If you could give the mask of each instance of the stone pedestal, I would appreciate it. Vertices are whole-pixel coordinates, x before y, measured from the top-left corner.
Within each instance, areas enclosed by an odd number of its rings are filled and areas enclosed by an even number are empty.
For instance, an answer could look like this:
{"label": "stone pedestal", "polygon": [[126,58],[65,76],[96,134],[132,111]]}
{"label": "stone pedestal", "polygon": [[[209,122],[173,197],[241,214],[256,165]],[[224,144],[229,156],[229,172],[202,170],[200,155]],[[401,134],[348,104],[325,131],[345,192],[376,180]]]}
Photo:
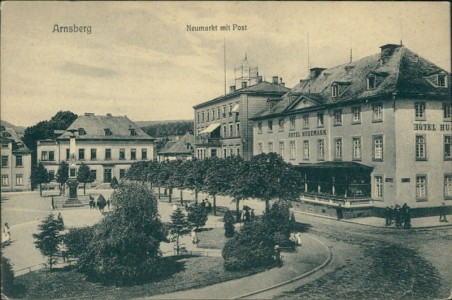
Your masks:
{"label": "stone pedestal", "polygon": [[80,207],[84,205],[79,201],[77,194],[77,190],[78,184],[77,180],[73,179],[69,179],[67,182],[68,188],[68,198],[65,202],[63,206],[64,207]]}

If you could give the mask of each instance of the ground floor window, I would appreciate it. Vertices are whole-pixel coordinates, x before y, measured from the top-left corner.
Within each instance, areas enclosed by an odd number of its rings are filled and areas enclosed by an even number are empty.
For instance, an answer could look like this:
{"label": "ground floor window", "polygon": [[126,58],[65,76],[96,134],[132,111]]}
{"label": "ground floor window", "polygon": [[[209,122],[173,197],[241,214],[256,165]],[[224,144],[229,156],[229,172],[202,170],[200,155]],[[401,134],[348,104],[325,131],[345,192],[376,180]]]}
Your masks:
{"label": "ground floor window", "polygon": [[309,141],[304,141],[303,144],[303,159],[305,160],[309,160]]}
{"label": "ground floor window", "polygon": [[375,188],[375,192],[374,194],[375,198],[382,198],[383,196],[383,177],[381,176],[375,176],[374,178]]}
{"label": "ground floor window", "polygon": [[427,197],[427,177],[424,175],[420,175],[416,176],[416,198],[420,200],[428,198]]}
{"label": "ground floor window", "polygon": [[124,177],[126,173],[126,170],[124,169],[120,169],[119,172],[119,177],[120,179]]}
{"label": "ground floor window", "polygon": [[110,169],[104,169],[104,182],[106,183],[110,183],[112,179],[112,170]]}
{"label": "ground floor window", "polygon": [[23,174],[16,174],[16,185],[23,185]]}
{"label": "ground floor window", "polygon": [[90,170],[90,178],[94,181],[98,180],[97,179],[97,171],[95,170]]}
{"label": "ground floor window", "polygon": [[445,175],[444,182],[444,197],[447,199],[452,199],[452,174],[447,174],[449,175]]}
{"label": "ground floor window", "polygon": [[263,144],[262,143],[258,143],[258,154],[262,154],[263,152]]}
{"label": "ground floor window", "polygon": [[279,142],[279,151],[282,158],[284,159],[284,155],[285,149],[284,142]]}
{"label": "ground floor window", "polygon": [[8,186],[9,184],[9,178],[7,174],[2,174],[1,179],[2,177],[2,186]]}
{"label": "ground floor window", "polygon": [[227,148],[223,149],[223,158],[226,158],[227,156],[227,149],[225,149]]}
{"label": "ground floor window", "polygon": [[273,152],[273,144],[274,143],[270,142],[268,144],[268,151],[269,153]]}
{"label": "ground floor window", "polygon": [[295,141],[290,141],[290,159],[295,159],[296,157],[296,146]]}

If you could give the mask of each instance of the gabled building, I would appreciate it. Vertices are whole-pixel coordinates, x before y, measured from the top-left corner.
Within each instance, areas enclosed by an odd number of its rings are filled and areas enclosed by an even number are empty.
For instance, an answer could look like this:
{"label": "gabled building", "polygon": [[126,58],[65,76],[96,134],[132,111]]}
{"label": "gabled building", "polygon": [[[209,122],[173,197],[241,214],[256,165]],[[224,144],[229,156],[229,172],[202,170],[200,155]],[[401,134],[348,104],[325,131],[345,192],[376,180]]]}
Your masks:
{"label": "gabled building", "polygon": [[[406,203],[413,208],[429,208],[439,206],[443,201],[452,204],[451,107],[450,74],[402,45],[387,44],[381,47],[380,53],[352,62],[330,68],[311,68],[309,78],[302,80],[282,97],[271,102],[268,109],[261,111],[252,118],[254,122],[254,154],[265,152],[277,152],[288,162],[298,165],[304,177],[302,184],[305,190],[302,200],[308,210],[329,214],[331,210],[325,209],[325,204],[331,207],[340,203],[350,208],[383,207]],[[363,215],[365,210],[355,209],[355,215]]]}
{"label": "gabled building", "polygon": [[278,76],[274,76],[271,82],[262,81],[262,76],[258,76],[257,67],[252,67],[248,64],[246,56],[240,69],[241,77],[236,80],[236,84],[241,84],[240,88],[236,88],[236,85],[230,87],[229,93],[194,106],[195,114],[195,156],[200,159],[208,157],[220,157],[224,158],[233,155],[242,156],[246,159],[251,159],[253,152],[253,143],[252,124],[248,119],[266,107],[268,98],[280,97],[289,91],[279,79]]}
{"label": "gabled building", "polygon": [[111,182],[113,177],[120,179],[124,176],[131,164],[139,160],[150,160],[154,159],[154,138],[147,134],[129,119],[125,116],[113,116],[109,114],[103,116],[95,115],[91,113],[86,113],[82,116],[79,116],[66,130],[54,140],[44,140],[38,141],[37,156],[39,162],[43,163],[52,178],[56,174],[61,161],[71,161],[70,152],[71,143],[75,149],[77,165],[84,163],[90,167],[94,180],[93,185]]}
{"label": "gabled building", "polygon": [[174,140],[168,141],[164,146],[158,153],[158,161],[171,160],[189,160],[193,158],[194,152],[194,135],[190,133],[186,133],[183,137],[178,137]]}
{"label": "gabled building", "polygon": [[27,148],[22,140],[16,132],[11,128],[6,128],[2,126],[1,131],[1,191],[16,191],[31,190],[31,182],[30,178],[31,174],[31,151]]}

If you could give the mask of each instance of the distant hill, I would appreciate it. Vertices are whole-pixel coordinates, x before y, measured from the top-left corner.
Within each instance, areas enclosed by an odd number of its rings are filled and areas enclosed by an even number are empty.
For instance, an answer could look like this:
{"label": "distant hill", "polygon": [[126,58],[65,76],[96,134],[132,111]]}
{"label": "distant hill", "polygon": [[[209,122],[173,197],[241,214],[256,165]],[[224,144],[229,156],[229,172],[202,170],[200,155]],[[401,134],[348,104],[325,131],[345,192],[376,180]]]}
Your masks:
{"label": "distant hill", "polygon": [[17,133],[22,134],[24,133],[25,129],[25,127],[23,126],[17,126],[6,121],[2,120],[0,120],[0,125],[3,126],[10,128],[13,128]]}
{"label": "distant hill", "polygon": [[162,124],[174,123],[187,122],[192,122],[193,124],[193,120],[165,120],[161,121],[134,121],[134,123],[138,125],[141,128],[153,125]]}
{"label": "distant hill", "polygon": [[[146,133],[153,137],[163,137],[178,136],[186,134],[188,132],[193,132],[193,128],[194,124],[192,120],[186,121],[176,120],[178,121],[164,121],[154,122],[151,124],[144,126],[140,126]],[[141,123],[136,122],[138,126]]]}

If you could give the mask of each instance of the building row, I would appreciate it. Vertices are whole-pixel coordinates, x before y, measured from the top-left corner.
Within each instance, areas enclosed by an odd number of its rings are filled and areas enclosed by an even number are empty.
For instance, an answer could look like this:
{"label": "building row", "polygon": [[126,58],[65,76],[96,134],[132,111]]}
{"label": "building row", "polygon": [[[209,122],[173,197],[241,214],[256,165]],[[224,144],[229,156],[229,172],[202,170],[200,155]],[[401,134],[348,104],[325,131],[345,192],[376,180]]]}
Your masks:
{"label": "building row", "polygon": [[[301,199],[305,209],[330,214],[335,205],[344,204],[355,215],[364,215],[372,208],[380,208],[407,203],[410,207],[419,209],[437,207],[444,201],[452,200],[452,161],[451,151],[452,129],[450,87],[450,74],[402,45],[388,44],[381,47],[380,52],[362,59],[330,68],[311,67],[309,77],[302,80],[290,90],[277,84],[278,80],[271,83],[257,83],[195,106],[195,121],[196,155],[200,158],[214,156],[242,155],[234,146],[243,151],[243,155],[246,159],[261,153],[276,152],[286,161],[297,166],[304,178],[300,184],[305,189]],[[224,116],[214,112],[233,105],[229,115]],[[238,134],[234,126],[238,121],[242,125]],[[256,93],[250,98],[247,93],[251,89]],[[244,141],[251,143],[248,148],[244,148]]]}

